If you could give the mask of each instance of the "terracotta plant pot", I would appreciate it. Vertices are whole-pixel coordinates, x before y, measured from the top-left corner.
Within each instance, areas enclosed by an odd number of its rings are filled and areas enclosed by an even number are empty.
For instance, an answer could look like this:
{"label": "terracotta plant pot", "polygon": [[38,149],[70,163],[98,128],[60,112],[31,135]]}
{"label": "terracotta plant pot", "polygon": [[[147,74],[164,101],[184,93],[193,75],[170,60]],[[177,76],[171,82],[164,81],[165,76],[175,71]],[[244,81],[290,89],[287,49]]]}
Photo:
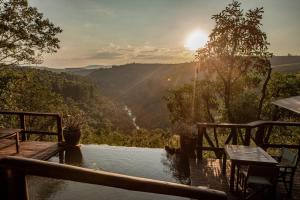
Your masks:
{"label": "terracotta plant pot", "polygon": [[81,130],[79,129],[73,130],[65,129],[63,132],[63,134],[66,145],[71,146],[75,146],[79,144],[81,135]]}

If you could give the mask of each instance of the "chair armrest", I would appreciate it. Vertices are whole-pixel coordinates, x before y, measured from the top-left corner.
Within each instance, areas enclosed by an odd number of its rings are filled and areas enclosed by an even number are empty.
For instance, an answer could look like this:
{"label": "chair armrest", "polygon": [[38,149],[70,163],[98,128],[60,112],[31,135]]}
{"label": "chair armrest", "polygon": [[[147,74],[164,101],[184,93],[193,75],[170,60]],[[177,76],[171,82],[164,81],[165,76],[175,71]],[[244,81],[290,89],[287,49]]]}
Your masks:
{"label": "chair armrest", "polygon": [[281,160],[281,156],[276,156],[278,155],[274,156],[276,155],[272,155],[272,159],[273,158],[278,162],[282,161]]}

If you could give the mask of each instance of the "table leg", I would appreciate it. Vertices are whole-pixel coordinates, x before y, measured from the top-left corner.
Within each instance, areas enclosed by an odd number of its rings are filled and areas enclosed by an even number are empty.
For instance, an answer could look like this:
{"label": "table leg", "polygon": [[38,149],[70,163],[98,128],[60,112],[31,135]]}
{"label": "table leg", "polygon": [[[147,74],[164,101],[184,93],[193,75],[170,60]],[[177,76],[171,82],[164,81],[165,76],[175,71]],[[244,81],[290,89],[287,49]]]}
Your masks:
{"label": "table leg", "polygon": [[15,137],[16,139],[16,150],[18,154],[19,152],[19,133],[17,132]]}
{"label": "table leg", "polygon": [[224,153],[223,157],[223,161],[222,165],[223,163],[222,168],[222,173],[225,177],[226,173],[226,166],[227,158],[226,153]]}
{"label": "table leg", "polygon": [[235,173],[236,163],[233,161],[231,161],[231,165],[230,178],[230,192],[233,192],[234,190],[234,185]]}

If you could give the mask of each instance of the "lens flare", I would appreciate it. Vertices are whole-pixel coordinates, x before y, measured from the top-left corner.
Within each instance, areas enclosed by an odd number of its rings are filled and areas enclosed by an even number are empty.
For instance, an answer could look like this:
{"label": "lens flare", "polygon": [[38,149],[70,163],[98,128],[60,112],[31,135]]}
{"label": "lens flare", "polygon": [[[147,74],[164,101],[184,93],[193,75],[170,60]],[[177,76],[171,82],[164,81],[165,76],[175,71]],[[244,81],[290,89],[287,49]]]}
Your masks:
{"label": "lens flare", "polygon": [[189,34],[185,42],[184,47],[189,50],[191,51],[195,51],[200,48],[204,46],[208,40],[208,34],[201,30],[197,30]]}

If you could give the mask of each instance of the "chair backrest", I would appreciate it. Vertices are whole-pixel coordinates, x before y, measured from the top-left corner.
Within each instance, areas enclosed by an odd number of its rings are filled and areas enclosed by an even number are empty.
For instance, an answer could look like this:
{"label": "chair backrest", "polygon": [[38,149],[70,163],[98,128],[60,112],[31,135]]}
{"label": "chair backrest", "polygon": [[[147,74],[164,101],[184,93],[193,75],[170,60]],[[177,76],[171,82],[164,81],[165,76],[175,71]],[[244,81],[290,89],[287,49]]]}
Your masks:
{"label": "chair backrest", "polygon": [[276,166],[269,166],[253,165],[249,165],[247,176],[247,177],[254,176],[266,178],[268,180],[272,183],[275,183],[277,179],[279,172],[279,168]]}
{"label": "chair backrest", "polygon": [[286,163],[287,161],[288,163],[288,165],[292,167],[296,167],[298,158],[298,154],[297,153],[290,150],[286,148],[282,148],[281,161]]}

